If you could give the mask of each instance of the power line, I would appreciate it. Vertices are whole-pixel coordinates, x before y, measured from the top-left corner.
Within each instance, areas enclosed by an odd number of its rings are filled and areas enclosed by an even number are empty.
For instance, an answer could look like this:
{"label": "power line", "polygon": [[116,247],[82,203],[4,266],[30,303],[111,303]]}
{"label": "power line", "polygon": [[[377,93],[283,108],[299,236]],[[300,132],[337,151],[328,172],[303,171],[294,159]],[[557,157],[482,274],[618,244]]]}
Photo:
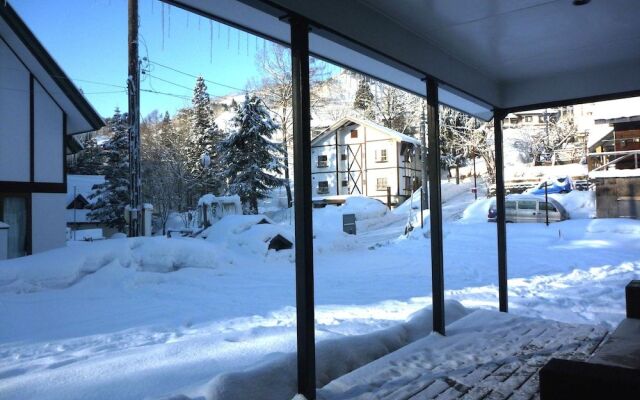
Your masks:
{"label": "power line", "polygon": [[[146,59],[145,61],[146,61],[153,64],[173,71],[181,74],[187,76],[198,79],[198,76],[177,69],[151,60]],[[206,83],[207,82],[215,85],[224,87],[242,92],[247,92],[247,90],[239,88],[218,82],[209,80],[208,79],[204,79]]]}
{"label": "power line", "polygon": [[164,92],[148,89],[140,89],[140,91],[148,93],[158,94],[170,96],[186,100],[191,100],[191,97],[183,95],[181,95],[173,93]]}
{"label": "power line", "polygon": [[161,81],[187,90],[191,91],[194,89],[183,85],[167,80],[151,74],[144,70],[143,69],[142,74]]}

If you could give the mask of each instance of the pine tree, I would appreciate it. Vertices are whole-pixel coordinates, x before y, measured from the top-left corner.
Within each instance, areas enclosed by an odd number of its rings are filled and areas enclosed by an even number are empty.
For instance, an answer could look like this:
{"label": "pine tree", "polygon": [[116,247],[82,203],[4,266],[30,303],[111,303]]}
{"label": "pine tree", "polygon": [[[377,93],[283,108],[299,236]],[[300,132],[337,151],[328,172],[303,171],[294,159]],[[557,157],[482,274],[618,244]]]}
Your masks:
{"label": "pine tree", "polygon": [[365,118],[372,119],[374,118],[374,114],[372,105],[374,101],[374,96],[371,90],[369,85],[363,76],[359,81],[357,90],[355,94],[353,106],[354,109],[362,113]]}
{"label": "pine tree", "polygon": [[[190,121],[189,144],[188,154],[189,166],[193,181],[192,188],[198,196],[210,192],[217,194],[222,192],[222,182],[219,178],[220,170],[220,164],[216,151],[217,146],[222,138],[222,133],[213,120],[212,115],[211,102],[204,79],[200,75],[197,79],[192,100],[192,107]],[[210,159],[210,165],[203,165],[203,157]]]}
{"label": "pine tree", "polygon": [[89,215],[91,219],[98,221],[123,232],[125,228],[124,211],[130,201],[129,184],[129,148],[127,114],[122,114],[117,107],[115,113],[108,123],[113,135],[102,147],[106,158],[106,164],[104,168],[105,184],[98,185],[91,197],[97,199]]}
{"label": "pine tree", "polygon": [[69,166],[69,174],[88,175],[102,175],[105,161],[102,148],[98,145],[97,141],[93,135],[87,134],[82,141],[83,149],[78,153],[74,164]]}
{"label": "pine tree", "polygon": [[244,102],[237,107],[236,114],[232,120],[233,127],[229,136],[221,142],[220,147],[221,160],[226,167],[224,174],[229,183],[229,193],[239,195],[242,202],[245,214],[258,214],[258,200],[267,197],[270,190],[285,184],[285,180],[278,176],[284,167],[281,161],[284,151],[281,144],[272,141],[272,137],[278,126],[272,119],[261,99],[255,96],[246,96]]}

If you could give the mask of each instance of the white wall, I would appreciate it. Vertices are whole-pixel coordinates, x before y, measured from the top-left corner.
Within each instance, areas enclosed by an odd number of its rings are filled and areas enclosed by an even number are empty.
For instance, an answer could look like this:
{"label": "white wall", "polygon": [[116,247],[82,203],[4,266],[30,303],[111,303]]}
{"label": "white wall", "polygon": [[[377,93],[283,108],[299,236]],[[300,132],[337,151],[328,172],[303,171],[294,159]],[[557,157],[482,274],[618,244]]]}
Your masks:
{"label": "white wall", "polygon": [[32,196],[32,253],[36,253],[64,246],[66,235],[65,206],[65,193],[57,194],[34,193]]}
{"label": "white wall", "polygon": [[0,181],[30,181],[30,143],[29,120],[29,72],[19,61],[5,44],[0,40]]}
{"label": "white wall", "polygon": [[34,86],[34,157],[35,161],[34,166],[34,180],[37,182],[52,182],[63,183],[63,112],[45,91],[39,83],[35,81]]}

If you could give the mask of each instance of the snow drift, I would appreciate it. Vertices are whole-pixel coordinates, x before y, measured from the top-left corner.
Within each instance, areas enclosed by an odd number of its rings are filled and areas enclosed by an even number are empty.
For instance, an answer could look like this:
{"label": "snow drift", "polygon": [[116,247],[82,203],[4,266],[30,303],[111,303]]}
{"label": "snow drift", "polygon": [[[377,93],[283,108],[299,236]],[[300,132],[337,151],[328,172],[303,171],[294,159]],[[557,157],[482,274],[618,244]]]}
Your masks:
{"label": "snow drift", "polygon": [[[430,334],[432,330],[432,310],[428,308],[416,312],[404,323],[382,330],[363,335],[346,337],[319,342],[316,346],[316,386],[321,387],[339,377],[389,353]],[[207,400],[229,400],[246,399],[279,400],[293,398],[297,393],[296,354],[291,353],[272,361],[268,361],[246,371],[222,374],[213,379],[208,385]],[[451,323],[467,315],[469,311],[456,301],[447,301],[445,307],[446,323]]]}

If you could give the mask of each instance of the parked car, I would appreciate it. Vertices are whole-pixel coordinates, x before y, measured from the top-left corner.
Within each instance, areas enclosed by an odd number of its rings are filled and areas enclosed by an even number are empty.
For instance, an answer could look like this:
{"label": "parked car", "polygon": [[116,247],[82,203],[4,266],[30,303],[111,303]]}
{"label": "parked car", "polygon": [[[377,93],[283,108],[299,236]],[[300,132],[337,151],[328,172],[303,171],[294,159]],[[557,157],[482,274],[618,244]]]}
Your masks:
{"label": "parked car", "polygon": [[547,194],[558,193],[567,193],[576,188],[572,180],[568,175],[563,177],[551,178],[544,181],[540,183],[535,187],[527,192],[528,194],[537,195],[545,195],[545,183],[547,186]]}
{"label": "parked car", "polygon": [[[569,219],[568,211],[557,201],[550,197],[546,203],[544,197],[526,194],[528,195],[508,195],[505,199],[505,212],[506,222],[512,223],[523,222],[546,222],[546,216],[548,211],[549,222],[557,222]],[[496,222],[497,218],[497,211],[495,199],[490,206],[488,214],[488,222]]]}

